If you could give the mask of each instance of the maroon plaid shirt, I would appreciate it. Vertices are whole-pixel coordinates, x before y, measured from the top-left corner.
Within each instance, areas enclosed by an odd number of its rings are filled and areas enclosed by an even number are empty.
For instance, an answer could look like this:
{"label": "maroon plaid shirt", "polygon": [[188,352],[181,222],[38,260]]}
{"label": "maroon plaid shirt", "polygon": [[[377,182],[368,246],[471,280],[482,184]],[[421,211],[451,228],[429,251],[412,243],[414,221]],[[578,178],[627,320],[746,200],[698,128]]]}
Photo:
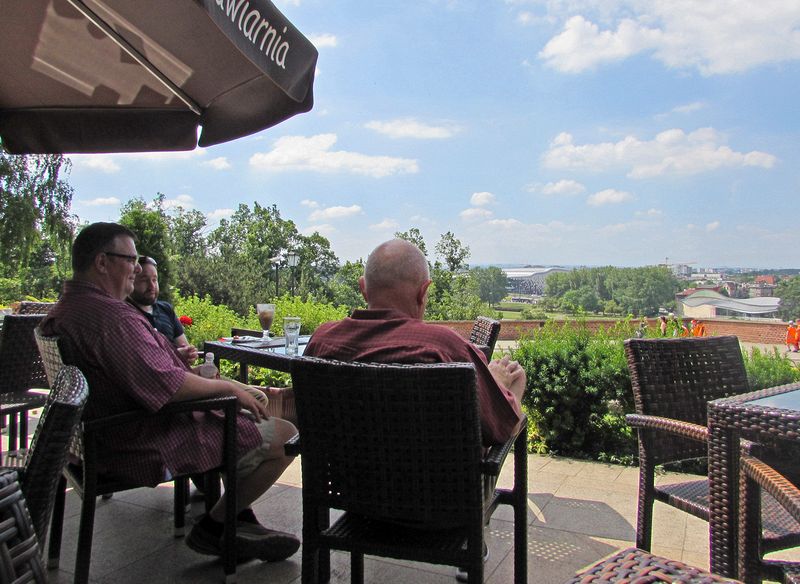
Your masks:
{"label": "maroon plaid shirt", "polygon": [[[115,299],[93,284],[74,280],[65,283],[62,297],[40,326],[45,335],[59,335],[66,344],[72,359],[88,379],[90,394],[84,413],[87,420],[138,409],[155,412],[167,403],[182,385],[186,375],[192,374],[163,335],[155,330],[142,314],[126,302]],[[147,485],[156,485],[168,476],[208,470],[221,464],[223,425],[218,413],[177,414],[166,423],[163,419],[123,425],[105,433],[98,442],[98,454],[102,473]],[[253,421],[240,414],[237,426],[239,454],[258,446],[262,441]]]}
{"label": "maroon plaid shirt", "polygon": [[341,321],[323,324],[315,331],[303,355],[347,361],[414,364],[418,363],[462,362],[471,363],[475,366],[483,441],[487,445],[504,443],[511,436],[521,419],[519,407],[512,393],[494,380],[488,368],[485,355],[454,331],[445,327],[425,323],[392,310],[355,310],[352,316]]}

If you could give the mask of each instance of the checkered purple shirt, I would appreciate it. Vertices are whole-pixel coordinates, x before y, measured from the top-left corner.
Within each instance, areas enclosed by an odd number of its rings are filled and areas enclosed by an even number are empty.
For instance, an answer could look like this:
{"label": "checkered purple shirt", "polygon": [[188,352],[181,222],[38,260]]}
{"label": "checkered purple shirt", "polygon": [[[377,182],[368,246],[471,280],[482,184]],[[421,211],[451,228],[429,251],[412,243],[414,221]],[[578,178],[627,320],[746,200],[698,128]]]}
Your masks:
{"label": "checkered purple shirt", "polygon": [[[65,283],[62,297],[41,324],[44,335],[59,335],[65,343],[73,360],[87,378],[91,392],[83,416],[88,420],[137,409],[157,411],[168,402],[191,373],[166,338],[154,329],[142,314],[126,302],[115,299],[92,283],[74,280]],[[98,455],[102,473],[146,485],[156,485],[168,476],[208,470],[221,464],[223,425],[219,413],[176,414],[167,424],[163,419],[123,425],[105,433],[98,441]],[[261,443],[258,430],[250,419],[240,414],[237,421],[238,446],[240,455]]]}

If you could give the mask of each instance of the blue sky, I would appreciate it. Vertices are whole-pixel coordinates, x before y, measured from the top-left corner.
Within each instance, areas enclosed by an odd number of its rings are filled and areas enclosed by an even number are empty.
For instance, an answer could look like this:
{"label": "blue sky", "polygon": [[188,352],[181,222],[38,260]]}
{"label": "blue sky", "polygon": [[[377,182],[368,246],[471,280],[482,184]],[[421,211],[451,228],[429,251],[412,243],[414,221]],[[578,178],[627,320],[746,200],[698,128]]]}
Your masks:
{"label": "blue sky", "polygon": [[202,210],[213,224],[243,203],[274,204],[305,233],[321,232],[341,260],[362,258],[378,243],[412,227],[420,228],[431,250],[441,234],[450,230],[472,250],[471,263],[576,264],[633,266],[669,262],[695,262],[701,266],[800,267],[800,3],[795,0],[420,0],[409,2],[379,0],[279,0],[275,3],[319,49],[314,109],[265,132],[230,143],[186,153],[72,156],[73,211],[86,221],[117,219],[121,203],[138,196],[149,200],[162,191],[170,204]]}

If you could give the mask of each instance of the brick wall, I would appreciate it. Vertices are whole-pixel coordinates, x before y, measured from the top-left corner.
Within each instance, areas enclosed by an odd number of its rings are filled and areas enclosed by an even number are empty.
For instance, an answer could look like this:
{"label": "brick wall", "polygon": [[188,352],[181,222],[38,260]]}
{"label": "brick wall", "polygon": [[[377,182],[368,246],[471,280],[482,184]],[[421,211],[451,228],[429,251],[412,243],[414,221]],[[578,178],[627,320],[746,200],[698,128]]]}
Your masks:
{"label": "brick wall", "polygon": [[[784,344],[786,324],[778,322],[766,322],[718,319],[704,319],[708,336],[735,335],[743,342],[766,344]],[[500,340],[516,340],[533,330],[543,326],[543,321],[503,321],[500,333]],[[450,327],[467,339],[472,327],[472,321],[431,321],[435,324],[439,324]],[[585,320],[588,329],[595,330],[601,326],[607,327],[611,321],[605,320]],[[649,326],[658,327],[658,319],[649,319]]]}

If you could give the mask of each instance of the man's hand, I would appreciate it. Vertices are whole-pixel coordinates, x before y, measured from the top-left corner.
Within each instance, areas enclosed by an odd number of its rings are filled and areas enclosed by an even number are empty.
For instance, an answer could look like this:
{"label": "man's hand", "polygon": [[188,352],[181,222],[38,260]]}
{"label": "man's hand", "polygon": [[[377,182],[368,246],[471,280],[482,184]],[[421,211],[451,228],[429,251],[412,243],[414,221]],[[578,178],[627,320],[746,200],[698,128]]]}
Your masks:
{"label": "man's hand", "polygon": [[520,364],[516,361],[511,360],[509,356],[505,355],[500,359],[493,360],[488,365],[489,370],[495,380],[499,384],[510,390],[516,397],[520,403],[525,390],[527,381],[525,371]]}
{"label": "man's hand", "polygon": [[191,366],[198,358],[198,351],[196,347],[192,345],[186,345],[182,346],[178,346],[177,351],[180,357],[187,366]]}
{"label": "man's hand", "polygon": [[234,390],[233,394],[237,397],[240,407],[252,413],[256,420],[262,419],[266,420],[269,416],[267,411],[266,404],[257,398],[254,394],[255,393],[243,388],[248,386],[242,387],[242,384],[232,383]]}

